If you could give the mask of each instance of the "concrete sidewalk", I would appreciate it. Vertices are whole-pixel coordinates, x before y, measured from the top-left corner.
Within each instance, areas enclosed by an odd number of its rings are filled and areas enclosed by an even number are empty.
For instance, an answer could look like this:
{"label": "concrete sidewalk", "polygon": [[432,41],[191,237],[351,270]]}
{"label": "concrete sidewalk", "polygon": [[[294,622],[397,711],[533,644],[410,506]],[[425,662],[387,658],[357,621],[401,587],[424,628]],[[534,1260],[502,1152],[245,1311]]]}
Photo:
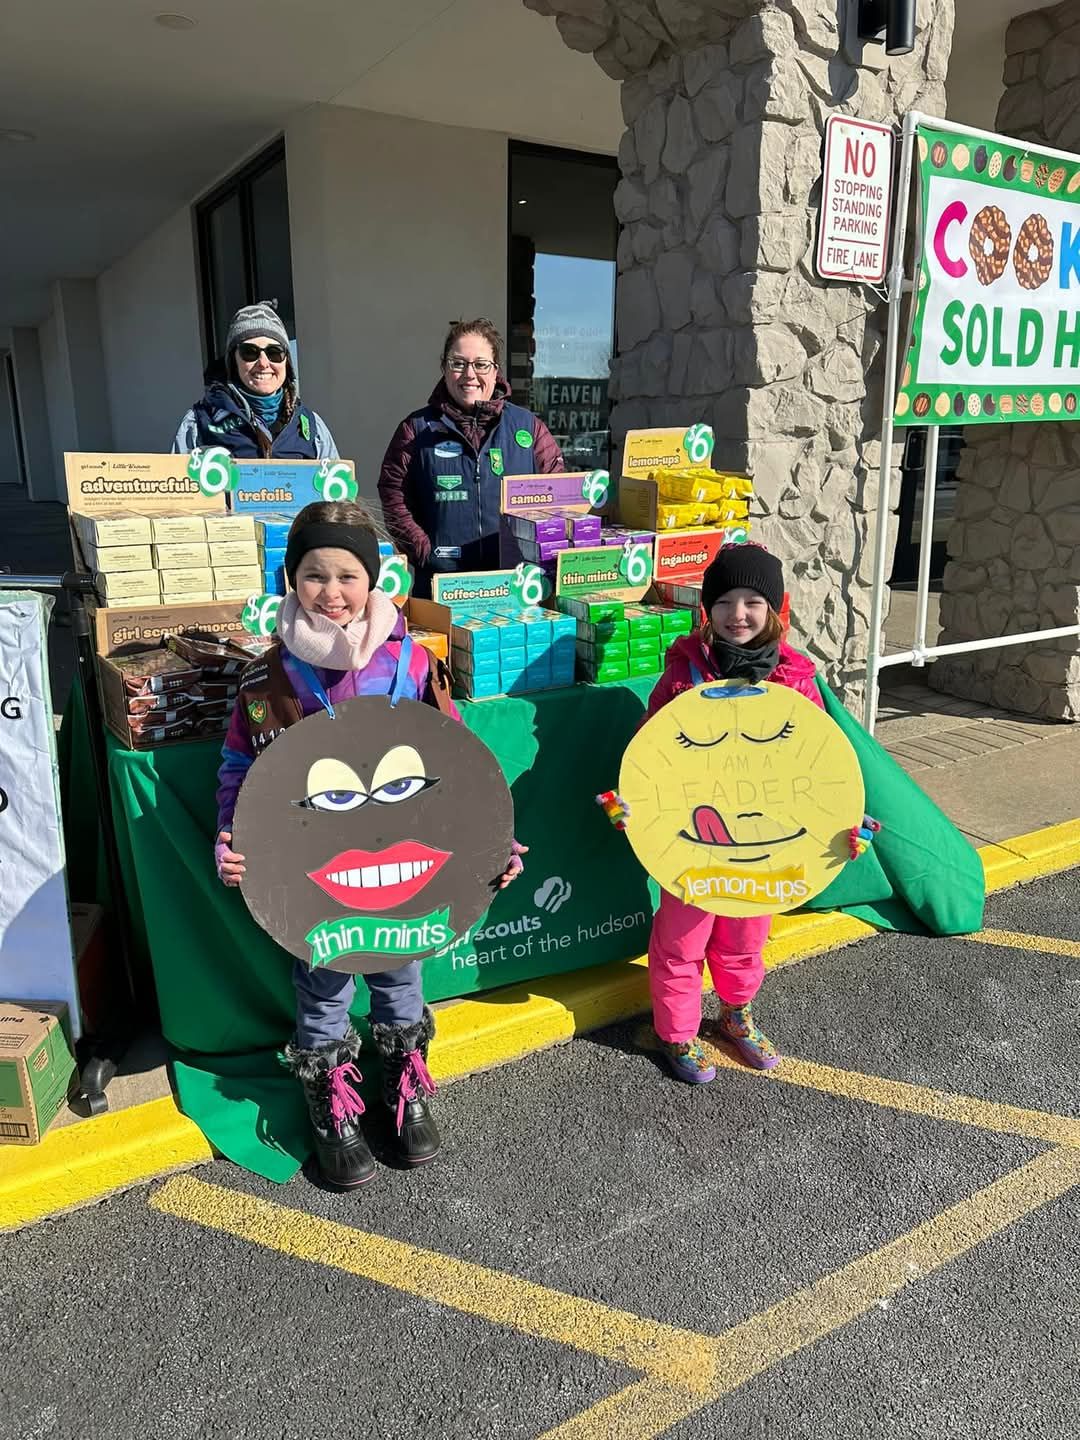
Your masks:
{"label": "concrete sidewalk", "polygon": [[[1041,720],[950,697],[928,687],[928,669],[904,665],[883,670],[875,737],[977,847],[1080,817],[1080,727]],[[915,624],[915,594],[906,590],[892,593],[886,633],[886,653],[910,648]],[[932,645],[939,636],[939,595],[929,595],[927,638]]]}

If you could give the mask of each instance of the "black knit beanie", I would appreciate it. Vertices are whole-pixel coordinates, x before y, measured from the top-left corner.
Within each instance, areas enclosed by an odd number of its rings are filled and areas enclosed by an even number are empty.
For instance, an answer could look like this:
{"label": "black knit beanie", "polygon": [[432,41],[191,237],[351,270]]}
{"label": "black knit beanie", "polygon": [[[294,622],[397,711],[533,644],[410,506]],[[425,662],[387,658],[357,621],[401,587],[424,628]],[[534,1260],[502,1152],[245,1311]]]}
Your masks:
{"label": "black knit beanie", "polygon": [[723,545],[704,573],[702,584],[702,606],[707,616],[718,598],[735,588],[746,588],[762,596],[775,613],[781,611],[785,588],[782,565],[779,559],[755,542]]}

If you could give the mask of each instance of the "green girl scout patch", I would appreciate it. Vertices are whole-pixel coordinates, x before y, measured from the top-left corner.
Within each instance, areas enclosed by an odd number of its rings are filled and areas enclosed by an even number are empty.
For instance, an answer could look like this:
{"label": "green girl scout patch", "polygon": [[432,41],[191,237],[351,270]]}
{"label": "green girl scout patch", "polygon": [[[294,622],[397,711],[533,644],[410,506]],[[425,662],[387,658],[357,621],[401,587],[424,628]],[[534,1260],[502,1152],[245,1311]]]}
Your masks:
{"label": "green girl scout patch", "polygon": [[533,435],[529,430],[523,429],[518,429],[515,433],[515,441],[518,446],[522,448],[530,448],[533,444]]}
{"label": "green girl scout patch", "polygon": [[501,448],[493,448],[489,451],[490,461],[490,465],[493,473],[498,476],[502,475],[504,471],[504,462]]}
{"label": "green girl scout patch", "polygon": [[299,426],[304,439],[310,441],[311,437],[310,432],[310,423],[307,415],[302,412],[300,417]]}
{"label": "green girl scout patch", "polygon": [[249,717],[254,724],[260,725],[265,721],[267,714],[267,707],[265,702],[261,700],[251,700],[247,706],[247,710]]}

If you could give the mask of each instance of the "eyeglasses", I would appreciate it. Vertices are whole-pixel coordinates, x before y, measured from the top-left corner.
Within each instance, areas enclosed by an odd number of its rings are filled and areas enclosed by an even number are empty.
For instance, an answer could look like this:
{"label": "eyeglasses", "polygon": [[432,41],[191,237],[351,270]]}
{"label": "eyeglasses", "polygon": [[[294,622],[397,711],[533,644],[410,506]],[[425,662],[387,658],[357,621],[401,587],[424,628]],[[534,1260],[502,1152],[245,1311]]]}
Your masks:
{"label": "eyeglasses", "polygon": [[485,376],[495,369],[494,362],[486,359],[479,359],[475,361],[469,361],[459,358],[453,358],[446,361],[447,368],[453,375],[462,375],[471,367],[477,376]]}
{"label": "eyeglasses", "polygon": [[255,362],[263,353],[272,364],[281,364],[285,359],[288,352],[280,346],[272,343],[264,347],[248,342],[237,345],[237,352],[242,360],[248,363]]}

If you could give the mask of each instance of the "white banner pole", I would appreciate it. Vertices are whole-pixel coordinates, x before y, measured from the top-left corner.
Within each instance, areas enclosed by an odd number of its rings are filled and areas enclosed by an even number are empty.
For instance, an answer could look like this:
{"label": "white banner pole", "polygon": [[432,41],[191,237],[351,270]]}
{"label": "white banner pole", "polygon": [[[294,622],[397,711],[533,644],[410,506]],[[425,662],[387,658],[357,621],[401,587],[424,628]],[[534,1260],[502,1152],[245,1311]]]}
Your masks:
{"label": "white banner pole", "polygon": [[876,716],[878,675],[883,639],[882,635],[890,506],[893,417],[901,307],[904,290],[903,260],[907,226],[915,129],[920,117],[917,112],[908,112],[903,122],[896,219],[893,235],[892,264],[889,279],[889,297],[883,390],[882,428],[870,624],[864,706],[864,726],[872,735]]}
{"label": "white banner pole", "polygon": [[924,485],[921,523],[916,618],[913,667],[924,667],[926,662],[922,655],[926,647],[926,634],[937,473],[940,429],[937,425],[927,427],[924,454]]}

